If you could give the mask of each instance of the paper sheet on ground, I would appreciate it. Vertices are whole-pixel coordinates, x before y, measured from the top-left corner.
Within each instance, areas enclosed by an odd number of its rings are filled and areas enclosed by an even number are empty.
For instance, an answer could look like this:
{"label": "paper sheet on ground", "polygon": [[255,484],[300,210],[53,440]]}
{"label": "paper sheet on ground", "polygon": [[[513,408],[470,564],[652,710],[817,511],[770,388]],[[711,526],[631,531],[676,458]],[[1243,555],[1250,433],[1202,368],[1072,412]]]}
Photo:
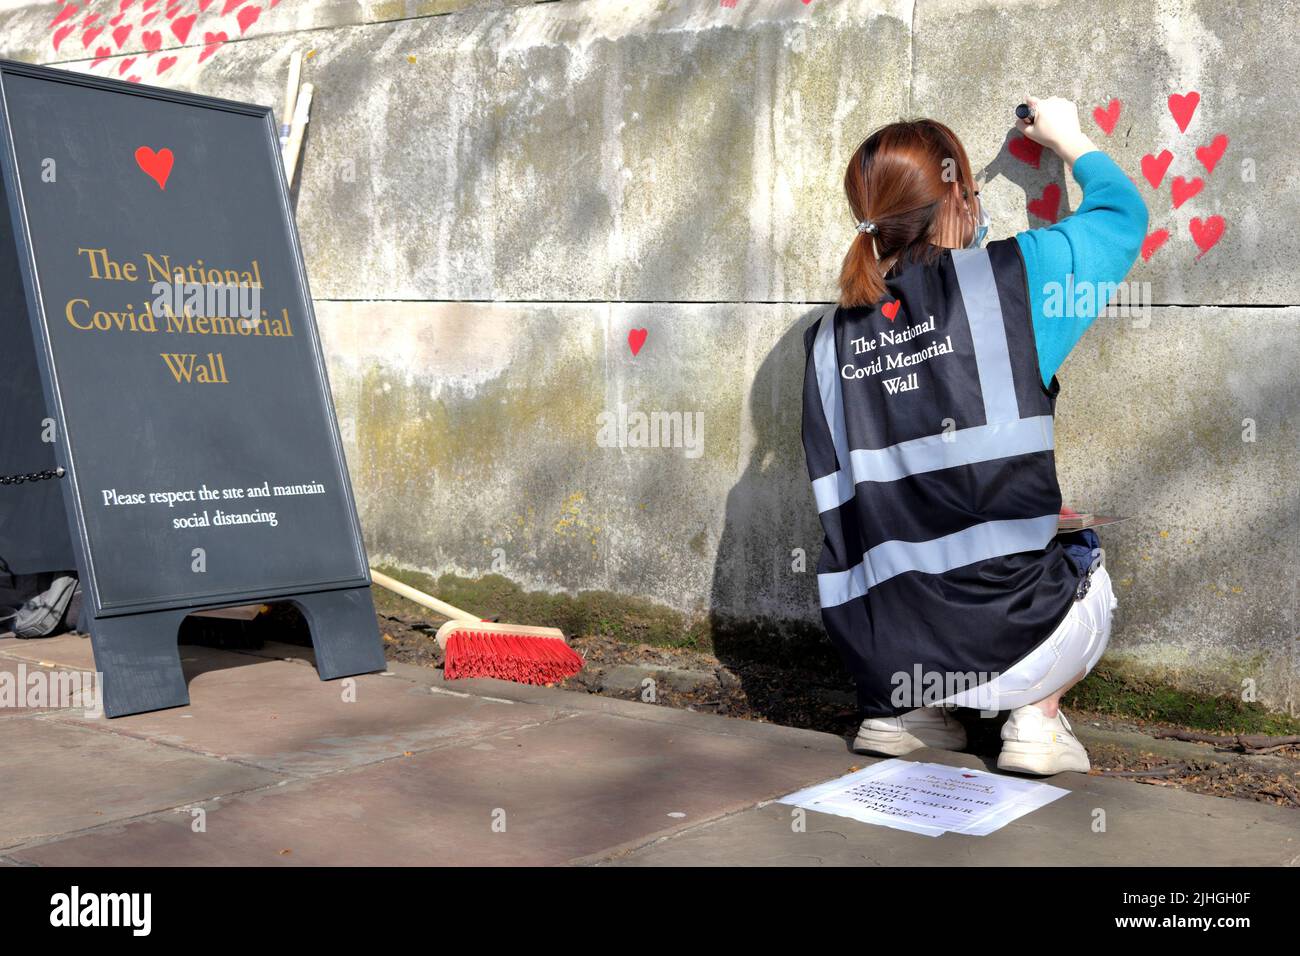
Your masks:
{"label": "paper sheet on ground", "polygon": [[985,836],[1018,818],[1066,795],[1070,791],[1042,783],[946,765],[890,759],[837,779],[790,794],[777,802],[934,837],[946,832]]}

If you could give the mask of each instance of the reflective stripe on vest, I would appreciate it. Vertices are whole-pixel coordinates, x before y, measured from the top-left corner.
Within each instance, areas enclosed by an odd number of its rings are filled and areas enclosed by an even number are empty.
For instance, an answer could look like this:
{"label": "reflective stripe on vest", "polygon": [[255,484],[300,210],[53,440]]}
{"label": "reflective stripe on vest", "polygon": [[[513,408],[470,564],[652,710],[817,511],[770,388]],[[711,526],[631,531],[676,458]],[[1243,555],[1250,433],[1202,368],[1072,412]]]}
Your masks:
{"label": "reflective stripe on vest", "polygon": [[[987,424],[926,436],[878,449],[849,449],[835,335],[836,306],[831,306],[820,318],[813,345],[813,361],[823,411],[837,459],[837,470],[811,482],[820,514],[853,500],[858,483],[892,481],[912,475],[1054,449],[1053,417],[1048,415],[1020,418],[1004,318],[987,249],[954,250],[951,255],[969,328]],[[937,575],[985,559],[1045,548],[1058,529],[1056,513],[1019,519],[987,521],[928,541],[885,541],[866,551],[862,561],[848,570],[818,574],[820,604],[824,609],[864,596],[869,588],[909,570]]]}

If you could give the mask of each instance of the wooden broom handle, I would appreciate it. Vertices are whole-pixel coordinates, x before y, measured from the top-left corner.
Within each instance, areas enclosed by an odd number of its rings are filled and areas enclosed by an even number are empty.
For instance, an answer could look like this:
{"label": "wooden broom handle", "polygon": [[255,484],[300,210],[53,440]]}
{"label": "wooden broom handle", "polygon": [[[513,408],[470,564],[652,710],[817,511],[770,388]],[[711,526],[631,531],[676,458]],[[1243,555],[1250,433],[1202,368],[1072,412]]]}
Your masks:
{"label": "wooden broom handle", "polygon": [[436,612],[453,620],[479,622],[479,618],[392,578],[372,568],[370,570],[373,582],[413,602]]}

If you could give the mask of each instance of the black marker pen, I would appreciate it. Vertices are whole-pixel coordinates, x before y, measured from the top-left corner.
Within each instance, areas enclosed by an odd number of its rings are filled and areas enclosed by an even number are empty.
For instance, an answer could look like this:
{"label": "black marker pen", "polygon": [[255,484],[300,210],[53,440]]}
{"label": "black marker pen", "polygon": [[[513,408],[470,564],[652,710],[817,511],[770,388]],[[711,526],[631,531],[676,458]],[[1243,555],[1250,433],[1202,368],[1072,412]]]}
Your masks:
{"label": "black marker pen", "polygon": [[1035,115],[1035,111],[1025,103],[1021,103],[1015,107],[1015,114],[1019,120],[1023,120],[1026,124],[1031,125],[1034,123]]}

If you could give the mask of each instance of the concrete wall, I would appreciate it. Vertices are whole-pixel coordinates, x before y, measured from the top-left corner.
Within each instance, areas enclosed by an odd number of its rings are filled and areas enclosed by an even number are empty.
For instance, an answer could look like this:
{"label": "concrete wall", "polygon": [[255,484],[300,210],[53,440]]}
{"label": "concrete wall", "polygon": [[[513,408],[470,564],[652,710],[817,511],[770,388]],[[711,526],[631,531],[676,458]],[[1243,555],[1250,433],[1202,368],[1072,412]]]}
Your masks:
{"label": "concrete wall", "polygon": [[[262,103],[279,104],[290,51],[310,50],[303,77],[317,86],[296,208],[368,544],[374,560],[475,576],[497,569],[530,589],[605,589],[689,612],[817,620],[812,570],[821,541],[799,445],[801,330],[827,300],[854,225],[840,188],[847,156],[874,125],[907,115],[934,115],[957,129],[982,175],[995,238],[1044,223],[1026,210],[1054,184],[1063,191],[1062,216],[1079,202],[1079,190],[1049,155],[1034,168],[1008,151],[1008,113],[1027,91],[1076,98],[1088,131],[1134,177],[1168,240],[1132,273],[1155,305],[1145,319],[1101,319],[1062,369],[1057,456],[1065,497],[1077,507],[1134,516],[1103,534],[1121,605],[1111,652],[1157,666],[1178,682],[1229,685],[1250,676],[1268,703],[1291,708],[1297,692],[1297,393],[1300,185],[1293,119],[1300,61],[1295,2],[1106,4],[1096,17],[1060,2],[814,0],[345,2],[341,0],[184,2],[145,25],[140,0],[102,33],[86,36],[119,9],[103,0],[56,23],[62,5],[0,0],[3,55]],[[703,415],[702,450],[601,447],[599,415],[620,407]],[[1222,240],[1198,259],[1188,223],[1217,214],[1226,221]],[[1175,157],[1158,192],[1141,178],[1141,156],[1168,148]],[[1195,90],[1201,101],[1184,133],[1170,114],[1167,96]],[[1212,174],[1193,155],[1220,133],[1230,144]],[[1201,176],[1204,189],[1175,210],[1169,180]],[[1122,106],[1109,136],[1089,114],[1115,98]],[[632,329],[647,330],[638,354],[628,346]],[[792,570],[802,548],[808,571]]]}

